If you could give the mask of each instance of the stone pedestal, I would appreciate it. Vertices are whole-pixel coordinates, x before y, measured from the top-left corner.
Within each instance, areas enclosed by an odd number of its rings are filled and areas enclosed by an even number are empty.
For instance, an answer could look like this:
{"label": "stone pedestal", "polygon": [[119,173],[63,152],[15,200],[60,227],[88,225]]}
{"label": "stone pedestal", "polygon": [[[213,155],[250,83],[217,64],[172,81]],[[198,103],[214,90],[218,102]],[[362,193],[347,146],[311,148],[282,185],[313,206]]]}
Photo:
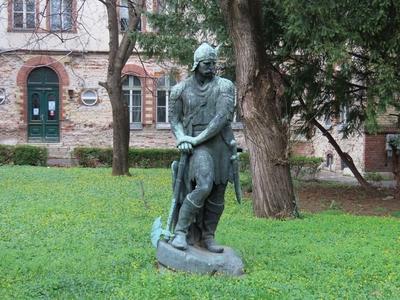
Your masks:
{"label": "stone pedestal", "polygon": [[158,244],[157,251],[157,259],[160,264],[165,267],[174,270],[200,274],[211,274],[209,275],[220,274],[234,276],[239,276],[244,274],[244,266],[241,259],[232,248],[224,247],[224,253],[213,253],[201,248],[189,246],[187,250],[183,251],[176,249],[166,242],[161,240]]}

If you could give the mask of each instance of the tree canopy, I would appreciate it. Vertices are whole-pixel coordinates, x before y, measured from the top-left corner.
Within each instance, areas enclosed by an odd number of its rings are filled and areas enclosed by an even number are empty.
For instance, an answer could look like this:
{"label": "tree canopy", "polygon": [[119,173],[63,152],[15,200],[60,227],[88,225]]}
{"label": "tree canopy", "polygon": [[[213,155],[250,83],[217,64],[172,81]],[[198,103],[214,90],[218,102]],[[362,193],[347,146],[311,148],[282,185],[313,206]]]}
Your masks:
{"label": "tree canopy", "polygon": [[[286,103],[281,103],[286,107],[288,118],[299,112],[304,125],[300,127],[300,132],[307,132],[311,125],[306,121],[312,118],[326,118],[337,116],[347,106],[347,122],[341,127],[345,136],[365,125],[369,131],[378,130],[377,115],[385,111],[389,104],[400,109],[398,98],[400,65],[398,55],[400,48],[400,1],[385,0],[379,1],[357,1],[343,0],[333,1],[281,0],[263,0],[263,43],[273,67],[281,74],[285,84]],[[155,14],[149,15],[150,22],[157,29],[155,33],[140,34],[139,42],[149,55],[176,60],[185,65],[191,65],[193,51],[201,40],[213,41],[215,45],[219,45],[224,62],[221,72],[232,77],[232,71],[235,64],[232,44],[225,27],[218,0],[195,1],[181,0],[165,0],[160,5],[160,10]],[[306,107],[296,104],[299,98],[303,99]]]}

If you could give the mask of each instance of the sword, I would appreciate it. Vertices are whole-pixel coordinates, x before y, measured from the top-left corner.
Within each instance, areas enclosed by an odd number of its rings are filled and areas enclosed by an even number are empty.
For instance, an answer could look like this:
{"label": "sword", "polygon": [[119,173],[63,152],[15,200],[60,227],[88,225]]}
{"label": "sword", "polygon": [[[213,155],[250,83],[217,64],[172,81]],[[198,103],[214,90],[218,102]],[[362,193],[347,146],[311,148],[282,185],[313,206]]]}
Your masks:
{"label": "sword", "polygon": [[176,209],[179,198],[181,188],[181,184],[183,179],[184,169],[187,162],[188,154],[186,153],[182,153],[180,159],[176,179],[174,184],[173,195],[170,208],[167,222],[166,229],[162,229],[161,217],[156,218],[152,226],[151,239],[153,246],[157,248],[158,242],[162,235],[167,242],[173,235],[172,231],[172,222]]}
{"label": "sword", "polygon": [[236,198],[237,201],[240,205],[242,201],[242,192],[240,184],[239,173],[239,156],[237,152],[237,144],[235,140],[232,140],[230,143],[233,155],[231,157],[232,164],[233,170],[233,180]]}

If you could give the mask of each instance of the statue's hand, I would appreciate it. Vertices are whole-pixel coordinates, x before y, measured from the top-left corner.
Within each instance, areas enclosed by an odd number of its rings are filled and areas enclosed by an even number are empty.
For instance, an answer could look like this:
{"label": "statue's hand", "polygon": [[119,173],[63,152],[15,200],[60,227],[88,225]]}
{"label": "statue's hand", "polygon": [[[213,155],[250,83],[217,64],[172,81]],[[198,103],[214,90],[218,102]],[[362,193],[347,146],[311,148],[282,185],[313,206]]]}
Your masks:
{"label": "statue's hand", "polygon": [[196,144],[196,138],[191,136],[186,135],[184,136],[183,137],[179,139],[179,144],[184,143],[190,143],[191,145],[196,146],[197,142]]}
{"label": "statue's hand", "polygon": [[193,148],[192,144],[191,144],[187,142],[182,142],[178,145],[178,150],[179,148],[180,152],[187,153],[191,153],[193,150]]}

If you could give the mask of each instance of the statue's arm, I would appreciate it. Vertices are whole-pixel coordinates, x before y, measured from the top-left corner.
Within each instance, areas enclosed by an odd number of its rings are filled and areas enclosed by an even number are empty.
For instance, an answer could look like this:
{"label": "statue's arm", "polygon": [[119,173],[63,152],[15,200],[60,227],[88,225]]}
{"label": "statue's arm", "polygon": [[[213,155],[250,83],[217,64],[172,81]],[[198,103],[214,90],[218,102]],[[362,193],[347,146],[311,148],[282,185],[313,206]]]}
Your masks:
{"label": "statue's arm", "polygon": [[177,140],[179,140],[185,135],[183,126],[182,122],[183,112],[183,105],[181,95],[183,91],[183,83],[180,83],[172,88],[169,100],[169,119],[171,126],[172,131]]}
{"label": "statue's arm", "polygon": [[185,84],[186,83],[182,82],[172,88],[169,101],[169,118],[171,126],[172,131],[177,141],[176,141],[178,149],[183,152],[192,152],[192,144],[184,140],[185,136],[186,137],[182,121],[183,117],[183,106],[182,97],[181,97]]}
{"label": "statue's arm", "polygon": [[210,139],[219,133],[226,125],[232,121],[232,119],[234,108],[234,88],[233,83],[228,80],[224,79],[220,79],[221,83],[220,90],[220,94],[216,104],[216,115],[209,124],[199,135],[188,141],[194,146],[201,144]]}

